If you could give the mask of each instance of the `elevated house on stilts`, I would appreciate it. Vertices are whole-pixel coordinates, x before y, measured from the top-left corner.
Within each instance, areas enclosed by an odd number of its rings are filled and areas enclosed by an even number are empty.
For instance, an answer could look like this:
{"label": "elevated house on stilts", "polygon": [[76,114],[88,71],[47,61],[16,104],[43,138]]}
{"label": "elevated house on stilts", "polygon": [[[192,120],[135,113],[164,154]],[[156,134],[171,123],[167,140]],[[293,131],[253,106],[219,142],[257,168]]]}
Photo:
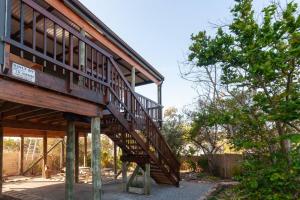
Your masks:
{"label": "elevated house on stilts", "polygon": [[[78,137],[86,137],[87,133],[92,133],[93,199],[99,199],[101,184],[100,164],[99,157],[101,150],[99,143],[101,134],[107,135],[123,152],[121,159],[123,163],[122,170],[124,190],[128,188],[127,171],[126,163],[133,162],[145,171],[147,189],[149,193],[150,177],[159,184],[166,184],[179,185],[179,163],[161,134],[160,128],[162,123],[161,89],[164,77],[77,0],[0,0],[0,62],[1,66],[0,77],[0,175],[2,178],[3,154],[3,136],[43,137],[44,154],[43,163],[47,165],[47,138],[54,137],[67,137],[66,148],[66,182],[65,199],[73,199],[73,185],[78,178]],[[151,83],[156,83],[158,98],[156,102],[135,92],[135,87]],[[20,166],[21,173],[25,170]]]}

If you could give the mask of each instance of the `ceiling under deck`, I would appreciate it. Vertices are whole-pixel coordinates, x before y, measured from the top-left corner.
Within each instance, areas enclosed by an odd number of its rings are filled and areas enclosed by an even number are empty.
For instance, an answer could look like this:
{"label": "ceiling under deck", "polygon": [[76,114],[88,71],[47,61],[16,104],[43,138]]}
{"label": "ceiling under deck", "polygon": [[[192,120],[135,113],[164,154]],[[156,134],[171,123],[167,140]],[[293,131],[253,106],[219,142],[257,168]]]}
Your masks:
{"label": "ceiling under deck", "polygon": [[[47,134],[47,137],[64,137],[67,129],[67,119],[71,118],[75,119],[75,125],[76,129],[81,136],[90,132],[90,118],[87,117],[64,113],[63,112],[49,109],[31,106],[0,100],[0,106],[1,122],[4,129],[4,136],[17,137],[22,135],[28,137],[41,137]],[[106,113],[103,117],[102,128],[102,132],[105,133],[105,120],[111,117],[110,113]]]}

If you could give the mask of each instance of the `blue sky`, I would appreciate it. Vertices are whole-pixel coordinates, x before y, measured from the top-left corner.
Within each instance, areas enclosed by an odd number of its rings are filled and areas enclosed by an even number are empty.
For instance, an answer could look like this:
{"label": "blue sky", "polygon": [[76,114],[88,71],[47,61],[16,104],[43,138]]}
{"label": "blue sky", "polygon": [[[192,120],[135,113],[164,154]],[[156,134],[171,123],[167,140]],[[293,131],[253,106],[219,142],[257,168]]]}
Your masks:
{"label": "blue sky", "polygon": [[[165,81],[163,85],[163,105],[166,107],[173,106],[181,108],[194,102],[197,95],[193,88],[191,83],[180,78],[178,64],[186,60],[190,43],[190,37],[192,33],[196,33],[202,30],[212,33],[215,31],[213,24],[220,24],[229,23],[231,18],[230,11],[234,2],[233,0],[108,0],[81,0],[82,3],[89,8],[92,12],[132,47],[138,52],[160,72],[165,76]],[[138,87],[137,92],[156,100],[156,86],[152,84],[147,86]],[[255,10],[260,10],[270,2],[270,0],[254,0]],[[286,2],[286,0],[281,0],[281,2]],[[295,1],[300,3],[300,0]]]}

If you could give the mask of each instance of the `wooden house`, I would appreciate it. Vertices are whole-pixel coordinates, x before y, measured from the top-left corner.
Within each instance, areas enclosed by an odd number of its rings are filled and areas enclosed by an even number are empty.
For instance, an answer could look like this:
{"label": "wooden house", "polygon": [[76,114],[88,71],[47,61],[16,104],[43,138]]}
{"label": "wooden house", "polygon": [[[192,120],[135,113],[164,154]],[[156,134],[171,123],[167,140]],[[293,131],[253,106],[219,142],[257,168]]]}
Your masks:
{"label": "wooden house", "polygon": [[[160,73],[112,31],[82,4],[77,0],[0,0],[0,7],[0,63],[1,67],[0,74],[0,158],[2,162],[3,136],[38,137],[44,137],[44,155],[43,160],[45,167],[47,163],[47,138],[56,137],[66,137],[66,199],[73,199],[73,185],[78,176],[78,137],[86,137],[87,133],[92,133],[92,151],[93,189],[94,199],[98,199],[101,186],[99,156],[101,149],[99,142],[100,134],[105,134],[122,149],[123,173],[124,186],[127,184],[126,163],[131,162],[137,163],[141,168],[159,184],[172,184],[178,186],[179,182],[179,163],[161,134],[162,116],[161,89],[164,78]],[[156,102],[135,92],[135,88],[151,83],[157,84],[158,98]],[[25,170],[21,166],[20,173]],[[3,162],[0,166],[1,172]]]}

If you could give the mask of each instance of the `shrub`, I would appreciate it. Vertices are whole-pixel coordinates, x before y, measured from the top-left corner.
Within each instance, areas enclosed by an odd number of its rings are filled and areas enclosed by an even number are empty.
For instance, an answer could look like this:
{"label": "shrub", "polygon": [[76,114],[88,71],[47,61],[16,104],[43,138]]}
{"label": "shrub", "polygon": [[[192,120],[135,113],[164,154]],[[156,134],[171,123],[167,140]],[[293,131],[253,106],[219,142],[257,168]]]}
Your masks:
{"label": "shrub", "polygon": [[274,200],[281,200],[300,199],[300,157],[299,153],[294,151],[290,155],[290,162],[286,162],[286,157],[282,156],[278,156],[275,164],[264,159],[247,159],[243,164],[243,173],[238,179],[241,183],[237,189],[241,192],[241,195],[246,197],[245,199],[251,199]]}
{"label": "shrub", "polygon": [[200,157],[197,163],[197,164],[203,171],[208,172],[209,172],[209,169],[208,158],[203,156],[204,157]]}
{"label": "shrub", "polygon": [[193,161],[195,160],[190,160],[190,159],[186,161],[187,164],[190,170],[191,169],[194,173],[197,169],[197,162]]}

